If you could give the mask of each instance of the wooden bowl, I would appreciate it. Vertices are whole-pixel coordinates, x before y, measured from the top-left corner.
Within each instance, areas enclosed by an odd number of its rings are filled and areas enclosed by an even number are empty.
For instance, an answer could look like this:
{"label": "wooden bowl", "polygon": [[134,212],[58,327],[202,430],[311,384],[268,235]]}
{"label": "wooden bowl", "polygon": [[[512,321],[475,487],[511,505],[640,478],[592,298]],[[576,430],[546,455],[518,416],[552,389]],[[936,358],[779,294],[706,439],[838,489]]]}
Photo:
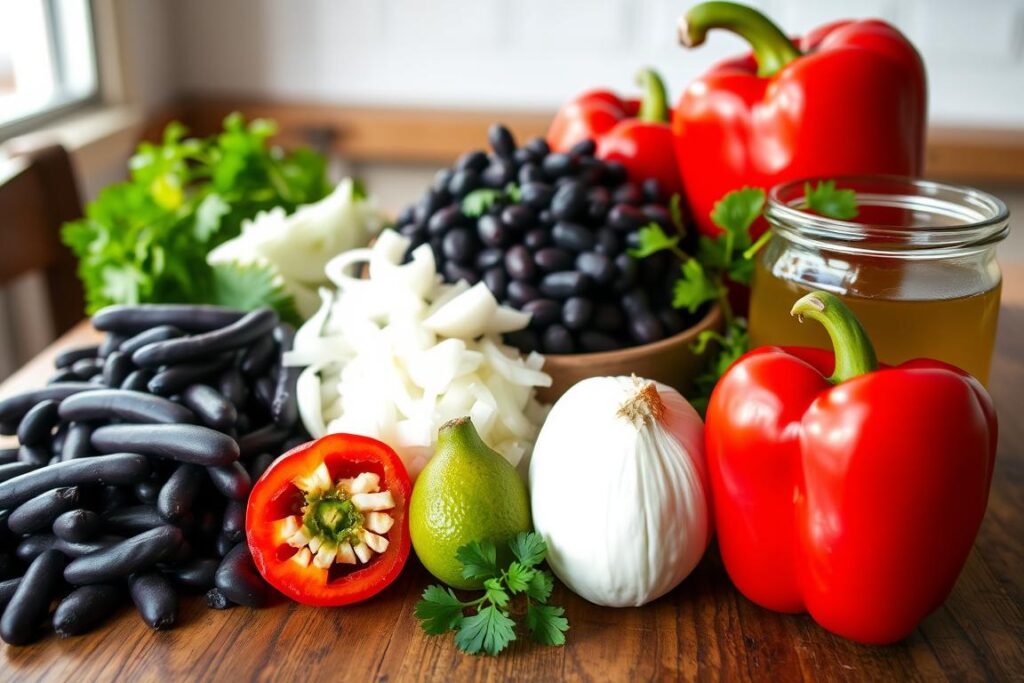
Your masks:
{"label": "wooden bowl", "polygon": [[578,381],[595,376],[628,376],[632,374],[661,382],[675,388],[685,395],[692,387],[693,380],[704,368],[706,354],[696,355],[691,347],[700,333],[707,330],[723,331],[723,318],[719,307],[716,303],[701,320],[689,328],[671,337],[649,344],[606,352],[575,354],[545,354],[544,372],[552,376],[552,386],[538,389],[538,398],[543,402],[552,403]]}

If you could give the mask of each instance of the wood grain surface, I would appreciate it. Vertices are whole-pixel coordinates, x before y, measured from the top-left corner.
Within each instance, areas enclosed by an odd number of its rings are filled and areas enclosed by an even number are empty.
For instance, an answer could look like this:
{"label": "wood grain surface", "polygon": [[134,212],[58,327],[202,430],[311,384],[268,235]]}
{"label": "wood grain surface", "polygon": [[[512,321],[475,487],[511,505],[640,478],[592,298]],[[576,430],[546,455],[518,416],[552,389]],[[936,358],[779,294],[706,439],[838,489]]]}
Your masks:
{"label": "wood grain surface", "polygon": [[[399,580],[374,600],[350,608],[314,609],[282,601],[266,609],[209,610],[199,597],[184,601],[180,624],[170,632],[151,632],[127,604],[118,616],[92,634],[60,641],[52,636],[25,648],[2,646],[1,680],[82,681],[411,680],[701,680],[756,681],[937,680],[963,681],[1022,680],[1024,673],[1024,347],[1024,268],[1007,270],[991,388],[1000,416],[999,452],[988,512],[962,576],[948,601],[901,644],[884,647],[861,646],[828,634],[805,616],[780,615],[755,607],[730,585],[714,545],[696,571],[676,591],[641,609],[598,608],[558,587],[552,601],[565,606],[571,627],[565,648],[538,647],[523,638],[498,658],[461,656],[449,637],[428,637],[419,630],[411,609],[430,578],[413,557]],[[43,383],[54,352],[51,348],[0,387],[0,396]],[[82,324],[58,344],[85,343],[95,336]]]}

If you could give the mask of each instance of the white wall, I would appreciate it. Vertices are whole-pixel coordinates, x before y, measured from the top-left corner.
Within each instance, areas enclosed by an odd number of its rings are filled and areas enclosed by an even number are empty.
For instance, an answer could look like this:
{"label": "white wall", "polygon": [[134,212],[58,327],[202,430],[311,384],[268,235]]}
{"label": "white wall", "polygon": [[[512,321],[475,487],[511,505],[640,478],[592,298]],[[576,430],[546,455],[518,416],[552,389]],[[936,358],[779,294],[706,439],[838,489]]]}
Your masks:
{"label": "white wall", "polygon": [[[693,3],[682,0],[179,0],[174,7],[178,87],[190,92],[228,93],[334,102],[527,109],[552,108],[576,91],[599,83],[627,89],[638,66],[653,64],[663,72],[675,93],[715,61],[745,48],[740,39],[718,32],[700,49],[687,51],[675,44],[675,24],[680,13]],[[754,2],[790,32],[797,33],[837,18],[878,16],[896,24],[917,43],[929,67],[932,122],[989,126],[1024,127],[1024,0],[762,0]]]}

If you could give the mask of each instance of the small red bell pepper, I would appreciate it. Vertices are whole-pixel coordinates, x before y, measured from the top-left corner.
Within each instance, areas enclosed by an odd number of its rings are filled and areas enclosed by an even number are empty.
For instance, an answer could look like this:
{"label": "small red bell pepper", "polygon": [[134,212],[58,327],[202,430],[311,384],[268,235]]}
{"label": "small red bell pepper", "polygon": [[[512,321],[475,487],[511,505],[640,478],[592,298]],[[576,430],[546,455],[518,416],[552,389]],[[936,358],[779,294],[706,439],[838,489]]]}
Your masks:
{"label": "small red bell pepper", "polygon": [[742,594],[761,606],[783,612],[808,612],[822,627],[856,641],[877,644],[894,642],[908,636],[920,621],[944,602],[964,565],[985,512],[995,457],[997,422],[991,399],[977,380],[951,365],[931,360],[913,360],[896,367],[879,369],[872,346],[855,316],[834,296],[816,291],[797,301],[792,313],[821,322],[833,340],[835,354],[815,349],[764,347],[742,356],[723,376],[711,395],[706,422],[706,444],[720,552],[729,576]]}
{"label": "small red bell pepper", "polygon": [[[687,48],[703,44],[708,31],[719,27],[737,34],[752,45],[752,54],[723,62],[695,81],[681,94],[673,118],[677,159],[687,200],[702,233],[715,236],[721,232],[708,218],[715,202],[728,192],[747,185],[767,189],[781,182],[803,178],[864,174],[920,175],[923,163],[926,110],[925,65],[911,43],[895,28],[881,20],[841,21],[822,26],[794,43],[757,10],[730,2],[704,2],[687,11],[680,23],[679,39]],[[755,238],[768,226],[762,219],[755,226]]]}
{"label": "small red bell pepper", "polygon": [[411,551],[407,514],[411,488],[410,479],[401,460],[391,448],[375,439],[347,434],[333,434],[296,448],[278,458],[254,485],[247,506],[246,529],[248,543],[257,569],[272,586],[295,601],[314,606],[341,606],[365,600],[389,586],[400,573]]}
{"label": "small red bell pepper", "polygon": [[590,139],[596,143],[596,156],[604,160],[620,162],[624,165],[630,178],[638,182],[651,178],[655,178],[666,197],[682,191],[673,147],[666,93],[662,80],[652,69],[640,71],[637,78],[644,92],[642,99],[622,99],[612,92],[604,90],[589,91],[571,101],[558,112],[552,122],[546,140],[553,151],[564,152],[583,140]]}

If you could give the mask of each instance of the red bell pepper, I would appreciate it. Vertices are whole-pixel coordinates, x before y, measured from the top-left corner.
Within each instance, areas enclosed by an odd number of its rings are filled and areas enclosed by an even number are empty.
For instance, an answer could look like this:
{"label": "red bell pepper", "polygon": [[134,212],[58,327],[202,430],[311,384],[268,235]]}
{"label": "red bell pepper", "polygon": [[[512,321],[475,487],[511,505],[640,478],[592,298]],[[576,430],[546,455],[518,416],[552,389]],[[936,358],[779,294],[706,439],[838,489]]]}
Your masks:
{"label": "red bell pepper", "polygon": [[[693,7],[681,20],[679,38],[687,48],[702,44],[709,29],[721,28],[734,32],[751,44],[752,54],[720,63],[682,93],[673,118],[677,159],[686,197],[701,232],[713,236],[721,232],[708,218],[715,202],[730,191],[745,186],[768,188],[787,180],[857,174],[919,175],[922,170],[926,116],[926,89],[924,65],[916,49],[898,30],[881,20],[841,21],[822,26],[794,44],[770,20],[752,8],[729,2],[706,2]],[[768,226],[761,219],[755,227],[755,238]]]}
{"label": "red bell pepper", "polygon": [[295,601],[316,606],[340,606],[366,600],[391,584],[402,570],[411,549],[407,513],[412,484],[402,461],[390,447],[372,438],[337,433],[293,449],[276,460],[254,485],[247,506],[246,536],[257,569],[272,586]]}
{"label": "red bell pepper", "polygon": [[879,369],[871,344],[858,321],[836,297],[816,291],[797,302],[792,313],[821,322],[832,338],[836,353],[814,349],[763,347],[744,355],[725,373],[712,393],[706,419],[706,442],[719,546],[729,577],[746,597],[765,608],[785,612],[807,612],[826,629],[859,642],[881,644],[903,639],[948,596],[964,564],[985,512],[995,457],[997,422],[990,396],[975,379],[953,366],[932,360],[913,360],[896,367]]}
{"label": "red bell pepper", "polygon": [[596,143],[596,156],[604,160],[620,162],[624,165],[630,178],[638,182],[651,178],[656,179],[666,196],[682,192],[673,147],[666,92],[662,80],[652,69],[640,71],[637,78],[644,91],[643,99],[623,99],[612,92],[604,90],[589,91],[571,101],[558,112],[552,122],[546,140],[553,151],[564,152],[583,140],[590,139]]}

